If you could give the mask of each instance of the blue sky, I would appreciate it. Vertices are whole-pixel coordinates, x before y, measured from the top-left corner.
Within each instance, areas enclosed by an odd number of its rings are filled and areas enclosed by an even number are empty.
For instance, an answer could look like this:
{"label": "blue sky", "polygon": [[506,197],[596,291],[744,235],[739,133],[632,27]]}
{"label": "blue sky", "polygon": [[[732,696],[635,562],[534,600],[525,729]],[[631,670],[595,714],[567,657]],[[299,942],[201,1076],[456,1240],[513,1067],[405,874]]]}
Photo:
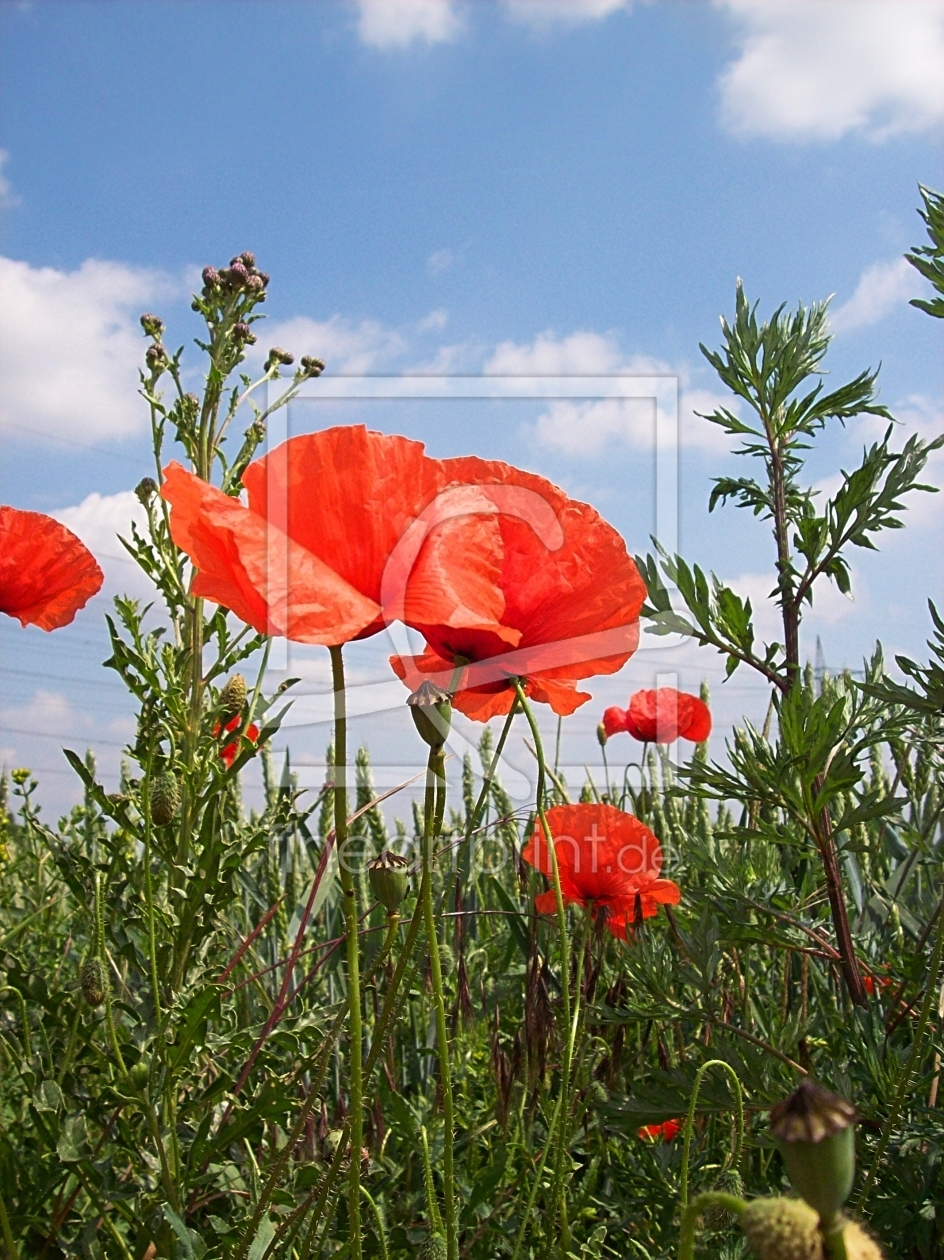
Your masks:
{"label": "blue sky", "polygon": [[[132,487],[149,468],[145,415],[135,396],[140,310],[161,310],[178,344],[197,332],[187,296],[200,267],[250,247],[270,274],[271,341],[326,358],[329,372],[677,373],[682,383],[681,540],[683,552],[761,598],[770,585],[771,545],[762,524],[706,509],[711,477],[733,466],[710,427],[693,415],[721,398],[697,343],[715,344],[739,274],[762,309],[834,295],[835,341],[828,361],[835,381],[882,360],[881,396],[911,432],[944,430],[939,327],[907,304],[923,287],[900,254],[924,235],[914,211],[918,183],[943,186],[944,6],[939,0],[677,0],[632,5],[615,0],[385,0],[187,4],[183,3],[0,3],[0,121],[3,283],[0,299],[0,501],[56,513],[102,557],[107,592],[57,634],[0,626],[0,763],[40,767],[50,811],[75,798],[58,749],[64,738],[97,746],[108,778],[131,727],[120,687],[101,669],[107,596],[135,581],[115,539],[133,511]],[[556,419],[544,406],[363,409],[366,422],[423,437],[435,454],[472,451],[530,466],[595,504],[625,535],[632,551],[645,549],[652,519],[653,447],[646,433],[599,409]],[[821,633],[829,663],[855,665],[877,636],[891,649],[920,653],[928,627],[925,598],[944,599],[941,551],[942,504],[925,495],[908,530],[885,538],[881,555],[853,555],[856,604],[829,592],[809,619],[808,650]],[[740,673],[720,692],[720,659],[687,649],[641,652],[616,680],[600,680],[564,738],[574,765],[597,755],[592,735],[601,708],[668,671],[689,687],[707,676],[715,691],[719,738],[762,698]],[[830,434],[812,463],[817,482],[853,462],[874,424]],[[398,766],[400,710],[365,716],[359,733]],[[298,760],[318,761],[327,728],[300,723],[290,740]],[[378,683],[387,676],[379,640],[352,664],[360,681]],[[324,692],[324,661],[309,652],[305,691]],[[327,422],[328,410],[303,407],[289,417],[295,429]]]}

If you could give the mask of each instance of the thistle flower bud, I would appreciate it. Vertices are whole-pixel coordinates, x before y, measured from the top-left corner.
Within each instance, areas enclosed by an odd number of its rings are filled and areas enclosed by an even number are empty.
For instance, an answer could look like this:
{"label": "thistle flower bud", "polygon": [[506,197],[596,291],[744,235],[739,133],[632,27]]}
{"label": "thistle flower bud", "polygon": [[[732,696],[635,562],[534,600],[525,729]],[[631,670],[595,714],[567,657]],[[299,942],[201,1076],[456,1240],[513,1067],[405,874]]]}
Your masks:
{"label": "thistle flower bud", "polygon": [[202,270],[202,278],[205,289],[212,289],[219,286],[221,278],[219,271],[215,268],[208,265]]}
{"label": "thistle flower bud", "polygon": [[424,742],[434,749],[441,749],[450,730],[452,706],[449,694],[430,680],[426,680],[420,686],[406,701],[417,730]]}
{"label": "thistle flower bud", "polygon": [[294,362],[294,356],[280,347],[274,347],[270,349],[265,365],[266,372],[273,366],[277,364],[288,366]]}
{"label": "thistle flower bud", "polygon": [[254,293],[260,293],[264,290],[264,285],[260,276],[256,274],[250,274],[246,283],[247,290]]}
{"label": "thistle flower bud", "polygon": [[367,865],[368,878],[373,894],[390,913],[396,912],[408,892],[408,863],[406,858],[385,849]]}
{"label": "thistle flower bud", "polygon": [[88,1005],[94,1008],[100,1006],[105,1000],[108,984],[107,972],[101,959],[95,956],[89,956],[82,964],[80,975],[80,985],[83,998]]}
{"label": "thistle flower bud", "polygon": [[151,783],[149,798],[151,817],[153,823],[158,826],[165,826],[175,819],[180,802],[180,796],[177,778],[173,771],[167,770],[155,776]]}
{"label": "thistle flower bud", "polygon": [[233,335],[236,340],[250,345],[256,343],[256,337],[252,332],[250,327],[247,323],[240,321],[235,324],[233,328]]}
{"label": "thistle flower bud", "polygon": [[156,315],[147,313],[141,315],[140,319],[140,323],[146,335],[156,338],[160,337],[164,330],[165,325],[162,319]]}
{"label": "thistle flower bud", "polygon": [[448,1252],[446,1241],[439,1232],[431,1232],[424,1240],[420,1247],[417,1260],[447,1260]]}
{"label": "thistle flower bud", "polygon": [[269,274],[262,271],[258,271],[257,274],[259,278],[262,281],[263,287],[267,287],[270,281],[270,278]]}
{"label": "thistle flower bud", "polygon": [[246,703],[248,691],[245,678],[241,673],[236,673],[229,678],[221,690],[219,700],[222,715],[225,720],[229,720],[241,713]]}
{"label": "thistle flower bud", "polygon": [[309,356],[303,356],[300,361],[300,365],[307,377],[312,378],[319,376],[324,371],[325,365],[322,360]]}
{"label": "thistle flower bud", "polygon": [[229,271],[229,278],[230,284],[234,287],[240,287],[244,285],[248,279],[249,273],[246,267],[238,257],[230,266]]}
{"label": "thistle flower bud", "polygon": [[601,748],[605,747],[608,738],[605,725],[601,720],[596,729],[596,735]]}
{"label": "thistle flower bud", "polygon": [[157,482],[149,476],[142,478],[135,488],[135,494],[141,503],[146,507],[158,490]]}
{"label": "thistle flower bud", "polygon": [[153,371],[163,370],[166,366],[168,362],[168,357],[166,351],[160,344],[152,343],[147,349],[145,356],[146,362],[149,368]]}
{"label": "thistle flower bud", "polygon": [[807,1077],[787,1099],[771,1110],[771,1131],[783,1159],[792,1185],[807,1203],[820,1214],[824,1228],[828,1229],[848,1197],[853,1184],[855,1158],[854,1135],[855,1109],[847,1102]]}
{"label": "thistle flower bud", "polygon": [[245,251],[236,258],[231,261],[231,265],[239,260],[248,269],[254,269],[256,260],[253,252],[249,251]]}
{"label": "thistle flower bud", "polygon": [[750,1248],[763,1260],[823,1260],[822,1238],[818,1228],[819,1220],[817,1213],[801,1200],[782,1198],[759,1198],[750,1201],[741,1216],[740,1223]]}

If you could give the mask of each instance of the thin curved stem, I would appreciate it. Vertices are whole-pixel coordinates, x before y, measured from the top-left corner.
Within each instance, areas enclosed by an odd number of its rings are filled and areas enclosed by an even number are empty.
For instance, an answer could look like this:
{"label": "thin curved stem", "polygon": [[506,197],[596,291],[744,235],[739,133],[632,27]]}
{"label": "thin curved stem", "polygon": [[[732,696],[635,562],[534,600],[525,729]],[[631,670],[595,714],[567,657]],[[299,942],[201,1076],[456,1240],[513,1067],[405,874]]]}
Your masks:
{"label": "thin curved stem", "polygon": [[721,1192],[706,1192],[696,1197],[683,1211],[680,1236],[678,1260],[694,1260],[695,1234],[698,1217],[710,1207],[718,1207],[731,1212],[739,1218],[747,1206],[746,1201],[737,1196]]}
{"label": "thin curved stem", "polygon": [[685,1126],[685,1131],[680,1178],[680,1198],[683,1211],[688,1205],[688,1188],[691,1144],[698,1096],[704,1076],[711,1067],[721,1067],[734,1083],[737,1106],[737,1139],[732,1161],[734,1168],[738,1170],[743,1149],[744,1129],[744,1108],[742,1087],[733,1067],[725,1061],[718,1059],[713,1059],[702,1064],[696,1074]]}

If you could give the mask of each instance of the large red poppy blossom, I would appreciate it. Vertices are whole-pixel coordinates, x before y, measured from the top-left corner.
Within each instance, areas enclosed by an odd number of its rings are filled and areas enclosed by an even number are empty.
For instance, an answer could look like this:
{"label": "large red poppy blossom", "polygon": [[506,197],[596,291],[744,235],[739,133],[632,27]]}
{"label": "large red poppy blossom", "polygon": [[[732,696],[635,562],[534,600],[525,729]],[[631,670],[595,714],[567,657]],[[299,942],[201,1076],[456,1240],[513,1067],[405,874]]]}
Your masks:
{"label": "large red poppy blossom", "polygon": [[638,691],[630,699],[629,707],[625,710],[613,706],[603,713],[603,726],[608,737],[620,732],[626,732],[639,741],[668,744],[681,737],[697,743],[707,739],[712,729],[711,713],[707,705],[697,696],[670,688]]}
{"label": "large red poppy blossom", "polygon": [[[646,595],[646,587],[619,534],[589,506],[569,499],[560,489],[544,479],[501,463],[473,458],[443,461],[456,480],[473,482],[493,503],[498,515],[502,549],[499,583],[504,602],[499,631],[442,624],[422,627],[428,644],[419,657],[393,657],[390,664],[413,691],[431,674],[441,686],[455,690],[455,706],[468,716],[481,721],[509,712],[515,697],[513,678],[523,677],[527,696],[549,704],[557,715],[567,715],[591,697],[575,687],[580,679],[618,671],[638,646],[640,610]],[[457,657],[466,661],[456,685],[451,688]]]}
{"label": "large red poppy blossom", "polygon": [[103,573],[94,557],[77,537],[66,527],[47,515],[0,505],[0,611],[19,619],[22,626],[32,624],[48,631],[70,624],[76,614],[102,587]]}
{"label": "large red poppy blossom", "polygon": [[[564,903],[604,909],[608,929],[623,940],[635,919],[653,917],[659,904],[678,904],[681,892],[672,881],[660,878],[663,857],[657,838],[639,819],[607,804],[585,803],[552,807],[545,816],[553,839]],[[546,876],[553,878],[553,865],[543,828],[539,821],[521,856]],[[535,907],[540,913],[552,913],[557,909],[554,889],[536,896]]]}
{"label": "large red poppy blossom", "polygon": [[225,606],[260,632],[330,647],[375,633],[395,617],[412,625],[467,624],[497,629],[503,600],[496,584],[500,560],[500,542],[494,507],[473,490],[450,486],[457,471],[425,455],[422,443],[368,431],[362,426],[343,426],[293,438],[248,467],[242,477],[249,504],[227,495],[172,462],[164,471],[163,497],[171,504],[171,534],[196,567],[192,592]]}

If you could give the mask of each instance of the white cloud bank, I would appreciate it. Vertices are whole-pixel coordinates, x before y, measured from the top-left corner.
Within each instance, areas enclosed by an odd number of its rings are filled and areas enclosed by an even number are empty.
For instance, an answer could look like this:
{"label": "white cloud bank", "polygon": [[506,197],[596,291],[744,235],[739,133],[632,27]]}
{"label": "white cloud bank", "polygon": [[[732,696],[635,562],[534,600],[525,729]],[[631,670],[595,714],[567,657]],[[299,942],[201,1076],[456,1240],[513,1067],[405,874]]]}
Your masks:
{"label": "white cloud bank", "polygon": [[23,262],[0,257],[0,431],[6,426],[50,437],[66,435],[84,439],[120,437],[140,432],[146,420],[146,409],[137,394],[137,376],[146,344],[136,318],[149,303],[176,290],[169,280],[157,273],[109,261],[87,260],[76,271],[66,272],[49,267],[35,268]]}
{"label": "white cloud bank", "polygon": [[381,49],[403,49],[416,42],[434,44],[453,41],[460,32],[463,24],[456,5],[450,0],[357,0],[359,10],[358,33],[363,43]]}
{"label": "white cloud bank", "polygon": [[154,587],[121,545],[120,536],[131,541],[131,524],[133,520],[146,534],[146,512],[134,492],[128,489],[108,496],[92,492],[79,504],[55,511],[52,515],[79,537],[97,559],[105,574],[104,595],[126,594],[143,598],[154,596]]}
{"label": "white cloud bank", "polygon": [[632,6],[632,0],[504,0],[505,10],[511,19],[540,30],[563,26],[568,27],[603,19],[620,10],[629,10]]}
{"label": "white cloud bank", "polygon": [[834,140],[857,130],[875,139],[937,126],[944,120],[944,2],[940,0],[715,0],[738,24],[739,55],[720,77],[722,123],[736,136],[805,141]]}
{"label": "white cloud bank", "polygon": [[921,277],[903,256],[892,260],[876,262],[863,272],[853,294],[847,301],[831,312],[829,322],[834,333],[841,333],[857,328],[875,324],[922,292]]}

